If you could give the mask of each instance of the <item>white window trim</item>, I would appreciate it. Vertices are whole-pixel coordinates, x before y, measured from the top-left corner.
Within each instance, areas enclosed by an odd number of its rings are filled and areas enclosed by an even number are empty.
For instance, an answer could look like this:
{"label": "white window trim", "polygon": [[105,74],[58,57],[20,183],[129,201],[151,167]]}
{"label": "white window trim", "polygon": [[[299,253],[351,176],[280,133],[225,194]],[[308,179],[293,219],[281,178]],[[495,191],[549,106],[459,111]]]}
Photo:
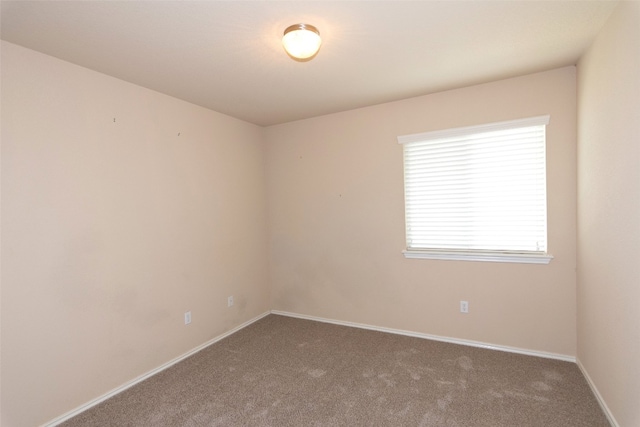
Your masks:
{"label": "white window trim", "polygon": [[554,257],[548,253],[520,253],[480,251],[476,252],[454,251],[420,250],[411,250],[407,249],[402,251],[405,258],[410,259],[452,260],[461,261],[499,262],[506,263],[544,264],[549,264]]}

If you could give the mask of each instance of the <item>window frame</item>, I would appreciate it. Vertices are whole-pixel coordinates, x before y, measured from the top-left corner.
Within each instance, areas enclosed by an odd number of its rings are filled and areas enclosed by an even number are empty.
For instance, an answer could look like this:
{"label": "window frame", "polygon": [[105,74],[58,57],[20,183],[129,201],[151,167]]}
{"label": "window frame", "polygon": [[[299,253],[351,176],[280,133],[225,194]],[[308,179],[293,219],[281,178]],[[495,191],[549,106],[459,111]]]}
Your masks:
{"label": "window frame", "polygon": [[[408,144],[443,138],[469,135],[500,130],[522,128],[541,125],[545,125],[545,153],[546,151],[546,134],[550,116],[546,115],[514,120],[441,130],[401,136],[397,137],[399,145],[403,145],[403,168],[405,175],[403,179],[405,195],[405,227],[406,249],[402,251],[405,258],[414,259],[455,260],[512,263],[547,264],[554,258],[548,251],[548,229],[545,230],[547,243],[547,252],[505,250],[451,249],[409,248],[407,231],[406,192],[407,183],[406,178],[404,146]],[[548,223],[548,210],[545,201],[545,219]],[[544,161],[545,173],[545,186],[547,162],[546,157]],[[545,191],[545,198],[548,199]]]}

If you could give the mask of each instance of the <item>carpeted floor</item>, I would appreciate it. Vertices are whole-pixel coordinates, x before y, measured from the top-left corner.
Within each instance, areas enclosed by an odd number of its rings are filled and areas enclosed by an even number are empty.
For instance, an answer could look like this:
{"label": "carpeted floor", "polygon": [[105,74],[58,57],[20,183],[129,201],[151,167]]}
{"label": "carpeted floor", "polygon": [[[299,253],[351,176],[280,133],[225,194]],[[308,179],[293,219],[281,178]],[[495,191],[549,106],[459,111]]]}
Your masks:
{"label": "carpeted floor", "polygon": [[270,315],[164,371],[62,424],[66,427],[83,426],[426,426],[442,427],[483,426],[597,427],[610,425],[578,368],[572,363],[439,342],[274,315]]}

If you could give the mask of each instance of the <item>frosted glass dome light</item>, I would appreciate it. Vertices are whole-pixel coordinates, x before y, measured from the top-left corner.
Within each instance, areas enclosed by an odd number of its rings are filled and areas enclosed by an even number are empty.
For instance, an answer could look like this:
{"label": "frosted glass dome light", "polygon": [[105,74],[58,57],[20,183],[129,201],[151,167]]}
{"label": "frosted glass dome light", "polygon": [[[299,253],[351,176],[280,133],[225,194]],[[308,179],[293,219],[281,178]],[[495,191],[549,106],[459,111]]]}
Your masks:
{"label": "frosted glass dome light", "polygon": [[319,32],[316,27],[306,24],[294,24],[285,29],[282,41],[285,51],[293,58],[299,60],[308,60],[313,58],[317,53],[321,44],[321,40]]}

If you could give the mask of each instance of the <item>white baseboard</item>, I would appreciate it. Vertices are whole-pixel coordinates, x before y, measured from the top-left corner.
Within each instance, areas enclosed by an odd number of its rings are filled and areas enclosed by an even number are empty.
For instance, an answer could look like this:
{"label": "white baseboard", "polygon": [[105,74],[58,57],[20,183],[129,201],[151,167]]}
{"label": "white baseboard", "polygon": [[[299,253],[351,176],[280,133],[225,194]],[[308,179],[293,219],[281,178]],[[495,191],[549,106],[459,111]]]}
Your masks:
{"label": "white baseboard", "polygon": [[[402,335],[450,343],[533,356],[572,362],[576,362],[576,358],[571,356],[496,345],[475,341],[458,339],[409,331],[344,321],[323,318],[276,310],[270,310],[242,324],[231,330],[212,339],[182,355],[120,386],[99,397],[88,402],[46,423],[41,427],[54,427],[122,392],[135,385],[185,359],[203,349],[227,337],[261,319],[271,313],[279,315],[334,324],[339,325]],[[589,384],[606,414],[609,418],[613,427],[618,427],[600,395],[583,368],[579,365]]]}
{"label": "white baseboard", "polygon": [[553,353],[518,348],[514,347],[497,345],[470,340],[459,339],[440,336],[416,332],[370,325],[311,316],[276,310],[271,310],[271,313],[279,315],[340,325],[395,334],[432,340],[481,348],[501,351],[526,355],[565,361],[576,363],[576,357]]}
{"label": "white baseboard", "polygon": [[609,409],[590,376],[585,368],[582,364],[579,359],[576,359],[576,362],[579,368],[586,380],[588,384],[595,396],[600,406],[607,417],[609,422],[612,427],[619,427],[619,425],[615,419],[615,418]]}
{"label": "white baseboard", "polygon": [[244,328],[270,314],[268,311],[236,327],[229,331],[214,338],[166,363],[126,383],[97,398],[90,401],[56,418],[43,425],[43,427],[53,427],[58,425],[102,402],[118,394],[156,374],[187,358],[205,348],[227,337]]}

